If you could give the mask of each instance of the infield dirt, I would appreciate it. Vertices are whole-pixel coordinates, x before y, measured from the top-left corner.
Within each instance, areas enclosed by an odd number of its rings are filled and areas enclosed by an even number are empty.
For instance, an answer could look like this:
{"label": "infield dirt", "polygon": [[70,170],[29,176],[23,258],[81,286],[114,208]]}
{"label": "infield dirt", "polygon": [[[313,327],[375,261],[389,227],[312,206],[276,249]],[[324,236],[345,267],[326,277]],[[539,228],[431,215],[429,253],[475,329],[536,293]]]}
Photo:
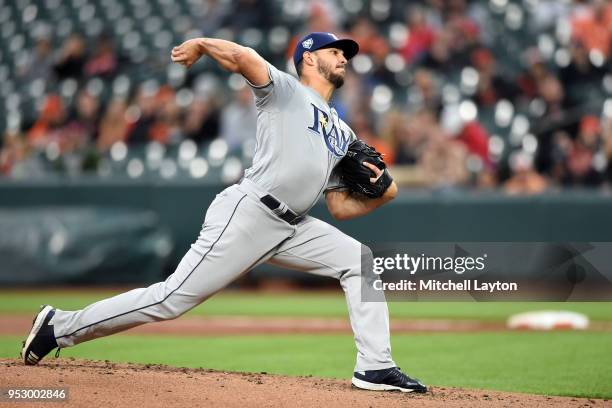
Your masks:
{"label": "infield dirt", "polygon": [[68,402],[30,403],[0,402],[0,407],[119,407],[213,407],[400,407],[404,406],[435,407],[485,407],[495,406],[530,407],[543,406],[566,407],[612,407],[612,401],[546,396],[444,387],[435,387],[428,394],[381,393],[352,389],[349,380],[324,379],[311,377],[291,377],[261,373],[242,373],[180,368],[156,365],[119,364],[107,361],[93,361],[68,358],[62,358],[55,360],[44,361],[38,366],[25,366],[17,359],[0,359],[0,383],[3,388],[12,387],[44,388],[63,387],[68,389]]}

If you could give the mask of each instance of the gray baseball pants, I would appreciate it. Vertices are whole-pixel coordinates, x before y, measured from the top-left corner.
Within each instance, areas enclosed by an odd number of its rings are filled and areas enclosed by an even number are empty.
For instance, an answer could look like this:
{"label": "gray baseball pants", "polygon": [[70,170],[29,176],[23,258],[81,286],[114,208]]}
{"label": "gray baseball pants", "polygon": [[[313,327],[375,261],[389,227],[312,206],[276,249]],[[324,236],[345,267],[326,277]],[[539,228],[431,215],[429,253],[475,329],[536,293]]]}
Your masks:
{"label": "gray baseball pants", "polygon": [[214,199],[207,211],[202,229],[197,240],[183,258],[174,273],[164,281],[99,301],[77,311],[57,310],[52,322],[58,345],[62,348],[122,331],[146,323],[176,318],[198,305],[257,265],[267,262],[288,268],[339,279],[345,294],[357,350],[355,371],[374,370],[396,366],[391,357],[388,310],[385,302],[361,302],[361,268],[362,244],[325,222],[309,216],[297,224],[292,225],[281,219],[258,199],[267,193],[247,179],[241,183],[227,188]]}

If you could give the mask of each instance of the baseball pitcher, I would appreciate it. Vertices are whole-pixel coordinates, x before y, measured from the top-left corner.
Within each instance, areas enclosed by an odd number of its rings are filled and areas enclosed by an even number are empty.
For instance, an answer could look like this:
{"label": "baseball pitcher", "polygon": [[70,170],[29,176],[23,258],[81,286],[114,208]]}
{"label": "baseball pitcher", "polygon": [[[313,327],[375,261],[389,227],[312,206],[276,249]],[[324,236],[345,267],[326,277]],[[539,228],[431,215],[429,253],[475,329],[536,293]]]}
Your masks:
{"label": "baseball pitcher", "polygon": [[224,40],[208,38],[191,39],[172,49],[171,57],[174,62],[190,67],[202,56],[209,56],[228,71],[241,74],[252,88],[258,113],[256,136],[257,145],[253,163],[239,183],[229,187],[216,196],[207,211],[200,234],[174,272],[165,281],[118,295],[92,304],[81,310],[65,311],[47,305],[37,314],[21,353],[25,365],[35,365],[49,352],[122,331],[146,323],[177,318],[202,302],[254,267],[264,262],[338,279],[345,293],[357,354],[352,385],[367,390],[399,390],[405,392],[427,392],[426,386],[403,373],[392,359],[387,306],[385,302],[361,302],[362,267],[371,268],[371,251],[329,224],[307,214],[323,193],[329,210],[336,219],[343,220],[364,215],[393,199],[397,193],[397,188],[379,154],[359,140],[328,103],[334,91],[343,85],[348,60],[358,53],[358,44],[350,39],[338,39],[334,34],[315,32],[307,35],[298,42],[293,57],[299,79],[280,71],[266,61],[252,49]]}

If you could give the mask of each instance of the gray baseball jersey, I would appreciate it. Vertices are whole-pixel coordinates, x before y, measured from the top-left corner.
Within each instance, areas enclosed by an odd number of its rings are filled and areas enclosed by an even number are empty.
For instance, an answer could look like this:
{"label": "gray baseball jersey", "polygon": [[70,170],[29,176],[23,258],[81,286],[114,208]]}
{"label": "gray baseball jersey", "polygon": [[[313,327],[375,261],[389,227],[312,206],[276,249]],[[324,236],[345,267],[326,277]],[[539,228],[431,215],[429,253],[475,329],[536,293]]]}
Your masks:
{"label": "gray baseball jersey", "polygon": [[361,302],[362,267],[372,268],[371,251],[336,228],[308,215],[296,223],[285,221],[279,212],[264,204],[264,198],[271,194],[280,204],[280,208],[289,208],[300,214],[307,212],[325,189],[338,187],[337,181],[329,179],[335,165],[345,154],[349,143],[356,136],[350,129],[315,91],[299,83],[296,79],[269,66],[270,84],[254,89],[258,111],[257,148],[253,166],[247,170],[242,182],[227,188],[216,197],[207,210],[200,234],[174,272],[164,281],[145,288],[137,289],[97,302],[77,311],[57,310],[52,322],[58,346],[65,347],[125,330],[145,323],[176,318],[199,304],[254,267],[264,262],[338,279],[345,293],[357,350],[355,371],[383,369],[396,366],[391,357],[387,306],[385,302]]}
{"label": "gray baseball jersey", "polygon": [[338,116],[337,112],[313,89],[303,85],[294,77],[267,64],[271,81],[267,86],[253,87],[258,110],[257,145],[252,167],[245,172],[246,177],[285,203],[295,212],[301,214],[307,212],[316,202],[326,187],[337,187],[338,183],[337,175],[332,178],[332,185],[328,185],[328,181],[335,166],[344,156],[351,141],[356,138],[354,132]]}

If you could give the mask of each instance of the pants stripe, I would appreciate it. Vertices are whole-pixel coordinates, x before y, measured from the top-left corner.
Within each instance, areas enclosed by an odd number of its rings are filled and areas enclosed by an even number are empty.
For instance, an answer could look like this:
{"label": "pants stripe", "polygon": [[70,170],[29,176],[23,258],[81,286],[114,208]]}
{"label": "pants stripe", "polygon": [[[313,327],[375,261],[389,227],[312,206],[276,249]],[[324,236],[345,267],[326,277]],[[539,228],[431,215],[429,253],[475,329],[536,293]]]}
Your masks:
{"label": "pants stripe", "polygon": [[214,247],[217,242],[219,241],[229,225],[234,216],[239,205],[247,195],[245,193],[237,203],[227,223],[216,240],[202,257],[202,258],[189,273],[182,282],[163,299],[160,301],[135,309],[109,317],[82,327],[76,330],[71,333],[56,337],[56,339],[73,336],[75,334],[80,331],[110,320],[119,317],[154,306],[161,304],[169,298],[173,294],[185,283]]}

